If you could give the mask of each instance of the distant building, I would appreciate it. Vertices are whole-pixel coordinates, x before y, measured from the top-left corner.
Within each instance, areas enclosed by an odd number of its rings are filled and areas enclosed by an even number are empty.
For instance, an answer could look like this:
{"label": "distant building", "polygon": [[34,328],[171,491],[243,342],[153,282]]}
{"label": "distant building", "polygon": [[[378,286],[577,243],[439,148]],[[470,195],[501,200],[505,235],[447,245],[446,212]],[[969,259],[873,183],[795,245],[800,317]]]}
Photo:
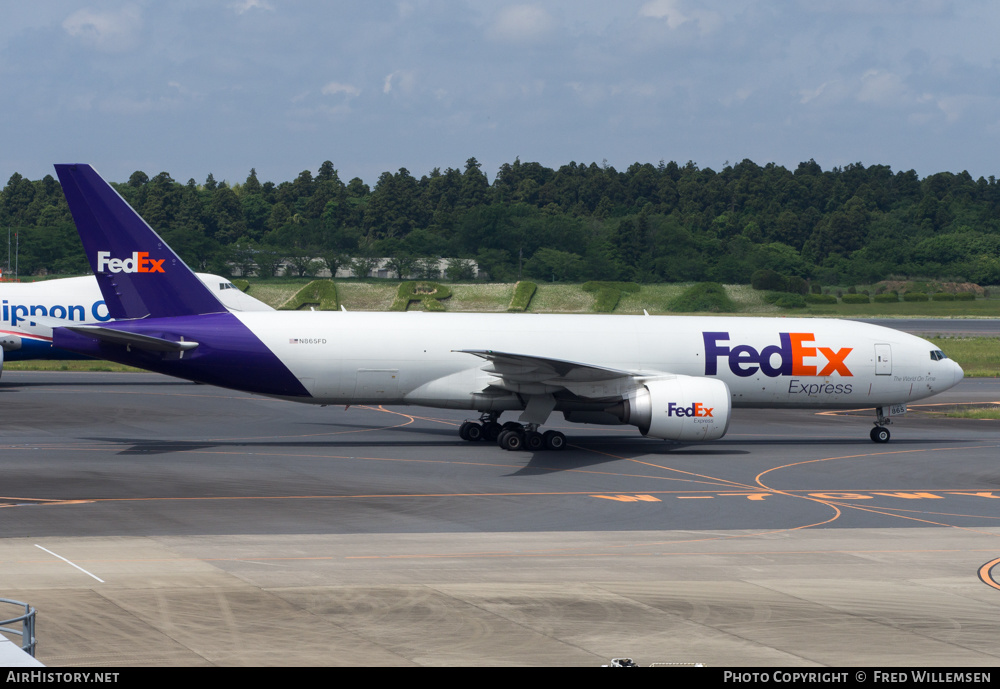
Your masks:
{"label": "distant building", "polygon": [[[398,279],[398,275],[387,266],[391,259],[386,257],[374,259],[374,267],[367,276],[356,276],[349,261],[338,267],[335,278],[370,277],[389,279]],[[446,271],[453,261],[464,261],[473,279],[477,279],[481,273],[478,263],[469,259],[441,258],[434,259],[429,267],[431,276],[427,279],[438,279],[446,275]],[[290,261],[282,261],[277,274],[294,274],[296,269]],[[428,267],[425,262],[429,259],[422,259],[420,267],[415,267],[413,273],[402,277],[411,278],[421,273],[426,274]],[[325,266],[314,273],[315,277],[322,278],[330,278],[330,272]],[[234,277],[245,277],[239,267],[230,263],[231,272]],[[315,259],[319,263],[323,262],[319,259]]]}

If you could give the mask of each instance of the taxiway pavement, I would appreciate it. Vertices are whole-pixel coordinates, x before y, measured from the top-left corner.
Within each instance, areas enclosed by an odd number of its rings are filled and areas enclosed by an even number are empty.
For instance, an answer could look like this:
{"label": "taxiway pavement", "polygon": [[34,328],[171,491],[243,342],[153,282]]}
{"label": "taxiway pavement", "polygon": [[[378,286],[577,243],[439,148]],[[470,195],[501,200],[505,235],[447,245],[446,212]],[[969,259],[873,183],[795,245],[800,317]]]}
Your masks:
{"label": "taxiway pavement", "polygon": [[[873,415],[736,410],[729,434],[719,442],[685,445],[643,439],[634,429],[552,424],[568,434],[566,452],[514,453],[456,437],[463,413],[416,408],[322,408],[283,402],[142,374],[5,372],[0,383],[0,596],[30,602],[38,611],[38,658],[50,665],[599,665],[620,655],[650,662],[701,662],[714,666],[797,665],[996,665],[1000,659],[994,627],[1000,608],[1000,422],[944,418],[940,406],[916,406],[892,425],[893,442],[877,446],[867,438]],[[974,378],[927,402],[931,405],[1000,401],[1000,380]]]}

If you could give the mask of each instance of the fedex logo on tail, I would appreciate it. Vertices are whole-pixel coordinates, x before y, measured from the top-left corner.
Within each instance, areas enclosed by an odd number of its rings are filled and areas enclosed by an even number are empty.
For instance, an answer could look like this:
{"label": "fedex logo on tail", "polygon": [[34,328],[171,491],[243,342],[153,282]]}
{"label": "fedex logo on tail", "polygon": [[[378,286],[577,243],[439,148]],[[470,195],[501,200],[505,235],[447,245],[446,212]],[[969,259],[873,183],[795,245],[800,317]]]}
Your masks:
{"label": "fedex logo on tail", "polygon": [[726,358],[731,373],[741,377],[749,377],[759,372],[768,377],[789,376],[830,376],[834,374],[847,377],[854,376],[844,361],[853,348],[836,349],[813,346],[816,336],[812,333],[779,333],[779,343],[763,347],[760,351],[749,345],[739,345],[732,347],[728,346],[729,332],[703,332],[706,356],[705,375],[717,375],[719,358]]}
{"label": "fedex logo on tail", "polygon": [[110,251],[99,251],[97,255],[97,272],[124,273],[164,273],[163,263],[167,259],[149,259],[149,252],[133,252],[132,256],[126,259],[112,258]]}

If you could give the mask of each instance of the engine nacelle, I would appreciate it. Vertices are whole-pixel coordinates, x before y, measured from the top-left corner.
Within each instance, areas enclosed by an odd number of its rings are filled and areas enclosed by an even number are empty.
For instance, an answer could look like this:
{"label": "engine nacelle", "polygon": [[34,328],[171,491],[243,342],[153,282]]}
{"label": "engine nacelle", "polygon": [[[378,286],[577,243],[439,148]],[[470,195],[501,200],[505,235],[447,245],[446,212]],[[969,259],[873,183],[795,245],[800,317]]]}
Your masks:
{"label": "engine nacelle", "polygon": [[681,441],[700,441],[715,440],[723,437],[728,429],[731,411],[731,395],[728,386],[719,379],[679,376],[649,381],[614,410],[621,411],[622,422],[637,426],[644,436]]}
{"label": "engine nacelle", "polygon": [[4,354],[7,351],[12,351],[19,350],[22,345],[21,337],[13,334],[4,334],[0,336],[0,373],[1,375],[3,370]]}
{"label": "engine nacelle", "polygon": [[0,334],[0,348],[4,351],[13,351],[21,349],[22,343],[21,337],[13,334]]}

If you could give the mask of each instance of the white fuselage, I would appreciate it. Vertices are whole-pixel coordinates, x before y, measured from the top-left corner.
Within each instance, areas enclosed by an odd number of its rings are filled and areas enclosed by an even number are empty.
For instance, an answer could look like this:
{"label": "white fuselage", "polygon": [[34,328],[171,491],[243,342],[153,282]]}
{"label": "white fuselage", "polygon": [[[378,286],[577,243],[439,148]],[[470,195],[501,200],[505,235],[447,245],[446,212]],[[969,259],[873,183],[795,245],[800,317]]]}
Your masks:
{"label": "white fuselage", "polygon": [[934,359],[935,346],[918,337],[884,327],[846,320],[724,317],[332,312],[292,312],[279,314],[237,313],[237,317],[282,361],[312,395],[311,402],[323,404],[396,403],[479,410],[517,409],[523,404],[516,394],[485,396],[478,394],[496,380],[481,358],[454,350],[489,350],[596,365],[650,377],[667,374],[719,378],[729,386],[734,407],[790,407],[823,408],[879,407],[922,399],[952,387],[963,377],[962,369],[950,359]]}

